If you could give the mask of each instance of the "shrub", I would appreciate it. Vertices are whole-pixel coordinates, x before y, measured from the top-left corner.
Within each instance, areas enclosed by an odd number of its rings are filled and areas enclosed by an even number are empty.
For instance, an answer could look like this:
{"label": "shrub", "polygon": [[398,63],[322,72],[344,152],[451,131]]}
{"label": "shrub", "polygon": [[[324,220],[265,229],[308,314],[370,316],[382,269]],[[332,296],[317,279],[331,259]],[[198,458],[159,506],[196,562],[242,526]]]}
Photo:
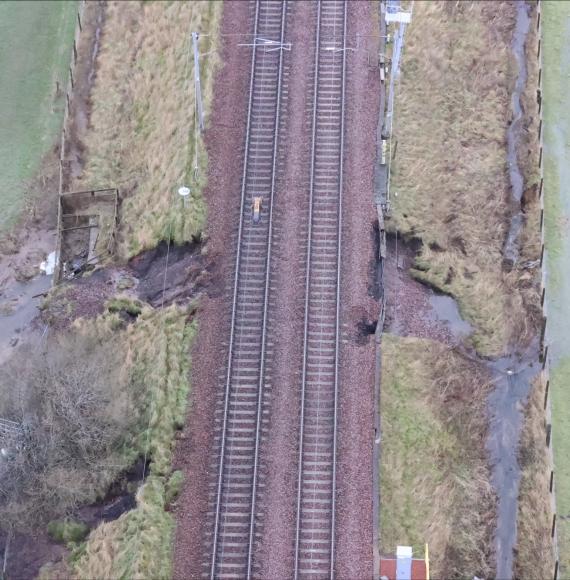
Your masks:
{"label": "shrub", "polygon": [[67,544],[71,542],[77,543],[82,541],[87,535],[89,531],[89,527],[83,522],[71,519],[64,519],[50,521],[47,527],[48,533],[52,539],[57,542]]}

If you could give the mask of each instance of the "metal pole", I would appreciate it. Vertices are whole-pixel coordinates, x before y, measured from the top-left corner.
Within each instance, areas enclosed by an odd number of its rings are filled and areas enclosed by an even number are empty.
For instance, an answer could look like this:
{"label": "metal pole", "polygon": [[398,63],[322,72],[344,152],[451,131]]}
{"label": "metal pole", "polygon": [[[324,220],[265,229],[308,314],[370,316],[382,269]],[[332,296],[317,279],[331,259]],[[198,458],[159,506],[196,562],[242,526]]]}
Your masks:
{"label": "metal pole", "polygon": [[196,32],[192,32],[192,36],[194,56],[194,65],[195,87],[195,93],[198,121],[198,123],[201,133],[204,129],[204,121],[200,79],[199,59],[198,42],[199,34]]}
{"label": "metal pole", "polygon": [[8,560],[9,542],[10,544],[11,534],[11,530],[9,530],[7,534],[3,560],[2,578],[6,578],[6,572]]}

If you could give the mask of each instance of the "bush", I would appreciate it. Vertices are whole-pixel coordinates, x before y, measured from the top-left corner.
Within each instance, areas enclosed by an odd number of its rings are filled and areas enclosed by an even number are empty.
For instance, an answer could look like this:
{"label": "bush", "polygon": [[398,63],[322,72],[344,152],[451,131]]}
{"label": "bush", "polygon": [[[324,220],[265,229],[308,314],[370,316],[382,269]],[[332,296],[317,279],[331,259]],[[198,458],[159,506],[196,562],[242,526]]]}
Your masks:
{"label": "bush", "polygon": [[133,300],[123,297],[119,297],[111,300],[107,303],[107,308],[109,312],[114,313],[126,312],[128,314],[134,317],[136,317],[141,314],[142,310],[142,303],[137,300]]}
{"label": "bush", "polygon": [[166,504],[169,505],[176,500],[180,493],[184,482],[184,475],[182,471],[178,470],[173,472],[166,485],[166,493],[165,491]]}
{"label": "bush", "polygon": [[71,542],[78,543],[85,539],[89,532],[89,527],[83,522],[70,519],[65,519],[63,520],[54,520],[50,522],[47,527],[48,533],[53,540],[60,543],[67,544]]}

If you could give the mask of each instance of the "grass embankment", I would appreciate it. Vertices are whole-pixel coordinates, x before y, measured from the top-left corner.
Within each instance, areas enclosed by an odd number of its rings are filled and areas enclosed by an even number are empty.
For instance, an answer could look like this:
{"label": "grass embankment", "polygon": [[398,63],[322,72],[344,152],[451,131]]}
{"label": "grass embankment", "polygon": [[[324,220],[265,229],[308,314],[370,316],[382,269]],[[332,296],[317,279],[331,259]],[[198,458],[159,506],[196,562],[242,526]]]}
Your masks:
{"label": "grass embankment", "polygon": [[[130,257],[168,238],[179,243],[199,237],[205,224],[206,206],[201,194],[206,181],[207,157],[202,139],[195,140],[194,62],[189,35],[191,31],[201,31],[200,52],[209,54],[201,59],[201,82],[206,114],[209,110],[215,69],[219,59],[216,51],[216,30],[221,16],[222,2],[195,1],[189,2],[130,2],[110,2],[107,9],[104,32],[97,64],[97,77],[91,97],[92,103],[91,128],[86,136],[87,164],[80,186],[119,187],[122,200],[119,235],[119,254],[123,257]],[[191,187],[192,193],[187,207],[183,209],[177,191],[182,184]],[[199,173],[195,180],[194,167],[197,154]]]}
{"label": "grass embankment", "polygon": [[570,233],[568,227],[570,220],[570,108],[568,99],[570,94],[570,4],[565,2],[543,2],[543,95],[544,117],[544,182],[547,264],[548,333],[551,368],[550,387],[552,410],[558,536],[561,567],[559,577],[567,577],[570,572],[570,481],[570,398],[567,393],[570,382],[570,344],[568,340],[568,328],[570,324]]}
{"label": "grass embankment", "polygon": [[381,407],[382,437],[381,470],[381,541],[383,553],[394,553],[396,545],[413,545],[415,554],[422,554],[425,542],[429,543],[431,559],[431,574],[434,579],[472,576],[487,577],[493,572],[490,560],[494,498],[489,482],[490,474],[482,441],[485,437],[487,381],[476,365],[439,343],[421,339],[403,338],[385,334],[382,340],[382,384]]}
{"label": "grass embankment", "polygon": [[[10,1],[0,3],[0,69],[2,78],[0,92],[0,235],[7,232],[14,224],[24,207],[29,187],[29,182],[40,168],[42,158],[55,143],[60,131],[63,117],[64,98],[74,32],[77,3],[60,0],[49,2],[18,2]],[[56,94],[56,81],[60,84],[61,94]]]}
{"label": "grass embankment", "polygon": [[527,405],[525,420],[522,431],[519,458],[521,469],[517,525],[517,544],[515,556],[514,578],[549,578],[553,576],[554,565],[551,535],[552,519],[549,494],[550,466],[546,449],[546,431],[544,407],[545,384],[538,379],[534,381]]}
{"label": "grass embankment", "polygon": [[184,425],[189,387],[189,348],[196,331],[195,324],[188,324],[180,309],[172,307],[160,313],[141,314],[142,320],[132,327],[126,353],[127,364],[131,363],[134,375],[147,384],[149,394],[145,403],[149,430],[141,431],[136,446],[151,459],[150,476],[138,492],[136,509],[123,515],[117,521],[100,525],[89,537],[85,545],[74,555],[73,572],[80,578],[170,578],[172,541],[174,528],[174,518],[166,511],[175,431]]}
{"label": "grass embankment", "polygon": [[[127,393],[129,421],[134,425],[124,437],[124,444],[108,462],[112,467],[102,466],[99,477],[108,484],[117,476],[117,468],[129,466],[139,457],[143,456],[150,460],[150,475],[137,493],[137,507],[112,522],[105,523],[94,529],[84,543],[75,546],[68,560],[43,571],[45,577],[103,578],[169,578],[174,518],[164,510],[172,499],[174,488],[179,486],[179,474],[171,474],[171,462],[176,430],[184,425],[189,388],[189,349],[196,332],[196,323],[189,322],[187,310],[174,306],[158,311],[145,306],[132,323],[126,324],[124,320],[139,312],[139,305],[133,310],[124,299],[125,307],[117,310],[117,300],[112,303],[109,313],[93,322],[79,323],[81,333],[87,333],[102,341],[112,341],[121,352],[121,382],[115,386],[123,398]],[[99,489],[104,494],[106,486]]]}
{"label": "grass embankment", "polygon": [[[393,214],[386,226],[410,238],[419,238],[424,242],[412,274],[423,281],[456,297],[462,313],[475,327],[474,344],[482,355],[499,355],[511,340],[524,341],[531,333],[531,325],[524,304],[536,305],[537,297],[528,275],[517,269],[504,273],[502,251],[508,227],[508,210],[509,189],[506,153],[506,128],[511,117],[510,96],[517,72],[510,46],[516,13],[514,4],[506,2],[416,2],[412,22],[406,34],[400,85],[396,97],[394,138],[397,142],[397,151],[392,168],[392,202]],[[522,257],[526,260],[539,257],[538,235],[523,235]],[[526,168],[537,164],[536,149],[521,152],[523,170],[531,180],[537,178]],[[535,200],[525,206],[530,225],[536,222],[538,205]],[[530,191],[534,184],[527,182],[524,187]]]}
{"label": "grass embankment", "polygon": [[[201,194],[205,184],[207,159],[203,141],[195,136],[193,64],[189,33],[194,30],[204,33],[200,40],[200,53],[211,53],[201,59],[202,90],[206,114],[211,100],[214,72],[219,59],[216,51],[216,33],[223,6],[221,2],[132,2],[111,2],[107,5],[95,83],[90,98],[92,105],[89,128],[83,139],[86,148],[84,173],[73,188],[118,186],[121,197],[118,255],[120,259],[128,258],[166,239],[179,243],[201,236],[206,217],[206,206]],[[136,451],[146,453],[151,461],[149,478],[137,493],[137,507],[115,521],[101,525],[73,553],[61,569],[43,571],[47,576],[60,574],[82,578],[163,578],[171,576],[171,554],[174,518],[165,510],[181,483],[179,474],[170,474],[175,430],[183,425],[188,391],[187,372],[189,344],[195,332],[194,324],[188,325],[186,311],[175,306],[158,313],[144,307],[139,315],[140,304],[123,307],[121,299],[108,303],[109,312],[104,325],[119,328],[121,339],[120,351],[125,360],[125,372],[131,372],[135,383],[143,385],[141,403],[146,413],[136,422],[139,427],[149,424],[150,430],[141,430],[132,438],[133,461]],[[188,185],[193,189],[187,207],[183,208],[176,191],[182,185]],[[121,331],[121,318],[134,318],[136,322]],[[197,157],[198,175],[193,174]]]}

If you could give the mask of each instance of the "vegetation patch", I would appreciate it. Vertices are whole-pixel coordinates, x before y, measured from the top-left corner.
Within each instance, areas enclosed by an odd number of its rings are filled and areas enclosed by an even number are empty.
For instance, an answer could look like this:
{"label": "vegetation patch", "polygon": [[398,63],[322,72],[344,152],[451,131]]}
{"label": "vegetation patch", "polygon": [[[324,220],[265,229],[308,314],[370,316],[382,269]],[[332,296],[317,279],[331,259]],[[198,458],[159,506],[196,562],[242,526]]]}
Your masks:
{"label": "vegetation patch", "polygon": [[6,233],[15,222],[23,209],[30,180],[39,169],[42,158],[55,143],[63,118],[65,92],[76,18],[77,3],[61,0],[48,2],[0,2],[0,68],[2,75],[0,86],[0,198],[0,234]]}
{"label": "vegetation patch", "polygon": [[108,311],[112,313],[119,313],[123,312],[127,314],[132,317],[136,317],[141,314],[143,307],[143,303],[138,300],[134,300],[130,298],[124,297],[117,297],[112,299],[108,302],[106,306]]}
{"label": "vegetation patch", "polygon": [[556,501],[558,517],[557,524],[560,558],[563,574],[570,569],[570,436],[570,400],[567,394],[567,389],[570,382],[570,356],[566,356],[563,360],[559,361],[556,367],[551,373],[551,383],[554,461],[555,465]]}
{"label": "vegetation patch", "polygon": [[[116,523],[105,524],[91,533],[86,544],[76,549],[67,565],[72,576],[77,565],[78,571],[105,564],[116,570],[132,562],[131,574],[110,574],[105,577],[163,577],[156,571],[164,569],[165,554],[170,554],[171,516],[165,513],[167,481],[170,499],[177,484],[168,482],[176,430],[183,426],[189,389],[189,348],[196,332],[196,323],[189,320],[186,310],[175,305],[158,311],[145,306],[131,324],[123,325],[120,312],[110,312],[94,320],[77,320],[70,334],[49,346],[46,352],[23,352],[2,370],[2,383],[11,387],[0,389],[5,395],[0,401],[0,416],[24,425],[25,445],[14,446],[5,462],[0,481],[3,492],[0,508],[2,526],[27,531],[51,518],[64,517],[81,505],[102,499],[110,485],[141,456],[151,461],[151,475],[138,492],[136,509],[120,517],[115,540],[127,543],[118,545],[96,564],[98,549],[93,548]],[[76,541],[76,531],[65,521],[50,525],[50,532],[65,542]],[[78,577],[102,577],[96,572],[86,575],[79,571]],[[136,572],[149,565],[147,575]],[[121,546],[126,546],[126,553],[122,555]]]}
{"label": "vegetation patch", "polygon": [[[200,38],[200,52],[209,54],[201,59],[201,79],[206,115],[209,111],[214,73],[218,62],[216,32],[223,6],[221,2],[194,1],[188,2],[136,2],[110,2],[107,7],[104,31],[97,63],[97,76],[91,97],[92,102],[91,127],[86,136],[87,162],[84,175],[78,187],[111,186],[119,188],[122,200],[119,229],[119,254],[126,259],[167,239],[180,243],[199,237],[205,224],[206,206],[201,194],[206,181],[207,158],[203,142],[195,133],[194,73],[189,31],[205,32]],[[192,193],[185,208],[176,192],[181,185],[190,185]]]}
{"label": "vegetation patch", "polygon": [[50,522],[47,527],[48,533],[52,539],[57,542],[66,544],[73,543],[79,543],[89,534],[89,527],[83,522],[68,518],[61,520],[54,520]]}
{"label": "vegetation patch", "polygon": [[[397,89],[394,134],[397,150],[392,166],[392,218],[386,225],[409,238],[420,238],[423,242],[413,274],[419,279],[457,298],[462,314],[476,329],[474,343],[481,355],[499,355],[512,341],[521,342],[532,336],[534,320],[528,317],[526,307],[532,307],[538,318],[537,295],[532,274],[522,270],[504,271],[502,252],[510,215],[506,151],[506,129],[511,118],[510,97],[517,69],[510,48],[516,8],[508,2],[436,2],[416,2],[412,22],[406,34],[400,85]],[[528,202],[525,207],[529,228],[536,227],[539,208],[533,183],[526,183]],[[540,251],[536,234],[522,236],[523,247],[521,253],[525,260],[537,259]],[[523,172],[530,177],[528,167],[537,165],[536,146],[521,151]]]}
{"label": "vegetation patch", "polygon": [[542,15],[543,21],[543,90],[544,126],[544,190],[548,281],[546,295],[549,313],[548,324],[548,336],[550,344],[551,364],[550,388],[552,409],[552,424],[557,513],[557,527],[560,561],[559,577],[567,577],[570,570],[570,399],[567,394],[570,381],[570,350],[567,335],[570,322],[569,277],[570,238],[568,225],[570,218],[570,198],[568,194],[570,182],[570,109],[567,104],[570,91],[570,45],[568,31],[570,27],[570,2],[544,2]]}
{"label": "vegetation patch", "polygon": [[489,387],[486,376],[477,365],[440,343],[416,338],[403,338],[385,333],[382,339],[382,368],[381,423],[382,427],[381,480],[381,541],[383,553],[393,553],[398,544],[411,545],[416,553],[423,553],[424,544],[429,543],[431,558],[431,574],[433,578],[489,577],[493,570],[491,551],[495,500],[490,483],[490,473],[483,442],[486,436],[486,398]]}
{"label": "vegetation patch", "polygon": [[171,578],[171,548],[175,524],[173,516],[166,511],[167,504],[164,477],[151,475],[137,494],[137,508],[129,511],[113,522],[101,524],[96,530],[91,533],[88,540],[73,560],[71,567],[75,578],[140,578],[167,579]]}

